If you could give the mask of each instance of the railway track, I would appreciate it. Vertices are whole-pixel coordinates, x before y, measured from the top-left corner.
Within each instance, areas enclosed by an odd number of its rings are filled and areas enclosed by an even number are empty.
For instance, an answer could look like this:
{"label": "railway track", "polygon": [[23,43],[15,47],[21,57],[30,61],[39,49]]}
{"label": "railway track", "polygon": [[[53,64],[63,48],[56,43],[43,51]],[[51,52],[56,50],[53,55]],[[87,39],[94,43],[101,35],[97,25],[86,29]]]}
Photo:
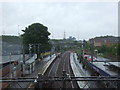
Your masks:
{"label": "railway track", "polygon": [[[87,89],[90,88],[88,89],[97,88],[111,88],[112,85],[113,87],[113,84],[117,84],[115,85],[118,86],[118,81],[120,81],[116,79],[119,77],[114,77],[114,80],[113,77],[109,77],[109,78],[107,77],[108,78],[106,82],[105,78],[106,80],[106,77],[103,78],[104,77],[97,77],[99,76],[94,77],[88,76],[90,77],[83,77],[79,74],[80,75],[76,74],[79,76],[76,76],[75,72],[74,73],[73,75],[73,72],[74,71],[76,71],[78,69],[76,68],[73,68],[74,65],[75,66],[74,64],[69,61],[71,61],[70,58],[71,60],[70,53],[72,52],[68,51],[66,52],[64,54],[60,55],[60,57],[55,58],[48,68],[45,71],[45,73],[40,74],[39,73],[37,79],[36,77],[22,78],[24,77],[18,78],[13,78],[15,79],[7,78],[9,79],[11,80],[7,80],[6,81],[7,77],[4,81],[5,82],[32,82],[32,83],[29,87],[29,88],[33,88],[33,90],[39,89],[43,89],[44,90],[44,88],[52,89],[57,88],[61,90],[62,89],[67,89],[65,88],[72,89],[77,89],[77,90],[81,88],[81,89],[85,89],[84,87],[87,85],[89,85],[89,87]],[[81,82],[83,81],[87,82],[83,88],[79,87],[77,81]],[[108,82],[110,82],[111,81],[110,85]],[[80,83],[81,85],[84,83]],[[72,66],[71,68],[71,63],[72,65]],[[24,84],[26,83],[21,83]],[[72,70],[72,68],[74,69]],[[116,86],[115,88],[117,88]],[[75,74],[75,77],[74,75]]]}
{"label": "railway track", "polygon": [[[50,76],[54,77],[53,76],[57,77],[58,76],[63,76],[63,71],[67,71],[66,72],[69,78],[69,76],[74,76],[70,63],[70,52],[68,51],[63,54],[59,56],[61,57],[56,58],[56,59],[48,69],[45,73],[44,76],[47,77],[52,77]],[[45,84],[45,87],[50,88],[79,88],[79,86],[78,86],[76,81],[70,81],[64,82],[59,81],[55,82],[48,82],[46,86]]]}

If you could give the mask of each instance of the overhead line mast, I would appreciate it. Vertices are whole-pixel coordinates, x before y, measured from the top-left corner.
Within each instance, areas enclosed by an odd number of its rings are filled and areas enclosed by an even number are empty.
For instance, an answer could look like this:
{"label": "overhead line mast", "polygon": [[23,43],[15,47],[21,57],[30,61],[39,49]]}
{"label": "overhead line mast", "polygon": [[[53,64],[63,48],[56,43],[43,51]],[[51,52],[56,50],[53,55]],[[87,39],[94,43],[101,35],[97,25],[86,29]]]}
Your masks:
{"label": "overhead line mast", "polygon": [[63,39],[66,39],[66,32],[64,32],[64,36]]}

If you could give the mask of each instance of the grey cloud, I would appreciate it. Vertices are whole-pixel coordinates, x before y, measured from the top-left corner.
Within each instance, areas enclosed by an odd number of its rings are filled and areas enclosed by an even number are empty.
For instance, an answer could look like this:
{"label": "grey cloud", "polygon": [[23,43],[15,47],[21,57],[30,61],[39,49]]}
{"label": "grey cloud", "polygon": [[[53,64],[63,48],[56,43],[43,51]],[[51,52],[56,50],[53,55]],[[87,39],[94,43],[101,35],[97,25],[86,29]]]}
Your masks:
{"label": "grey cloud", "polygon": [[53,35],[54,38],[63,38],[63,33],[65,30],[67,38],[70,35],[77,37],[79,33],[80,39],[87,39],[91,37],[95,37],[97,35],[106,35],[108,34],[115,35],[118,33],[113,33],[117,31],[117,7],[117,3],[112,2],[112,3],[107,2],[101,3],[85,2],[87,3],[74,3],[76,2],[62,3],[26,3],[22,2],[24,3],[3,3],[3,14],[2,12],[4,23],[4,28],[7,34],[15,34],[15,36],[17,32],[16,30],[18,25],[20,25],[20,29],[23,29],[29,25],[35,22],[38,22],[48,26],[49,30]]}

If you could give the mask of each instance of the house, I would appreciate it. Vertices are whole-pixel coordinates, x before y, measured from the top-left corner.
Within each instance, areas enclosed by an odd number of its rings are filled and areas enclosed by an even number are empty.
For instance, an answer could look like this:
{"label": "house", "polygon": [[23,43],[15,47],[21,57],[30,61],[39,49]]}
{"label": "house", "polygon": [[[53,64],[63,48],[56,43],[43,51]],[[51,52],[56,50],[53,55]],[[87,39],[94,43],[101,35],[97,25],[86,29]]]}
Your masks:
{"label": "house", "polygon": [[95,46],[100,46],[105,45],[110,46],[114,44],[116,44],[120,42],[120,37],[108,36],[103,36],[105,37],[101,36],[103,37],[97,37],[90,39],[89,38],[89,43],[94,45]]}

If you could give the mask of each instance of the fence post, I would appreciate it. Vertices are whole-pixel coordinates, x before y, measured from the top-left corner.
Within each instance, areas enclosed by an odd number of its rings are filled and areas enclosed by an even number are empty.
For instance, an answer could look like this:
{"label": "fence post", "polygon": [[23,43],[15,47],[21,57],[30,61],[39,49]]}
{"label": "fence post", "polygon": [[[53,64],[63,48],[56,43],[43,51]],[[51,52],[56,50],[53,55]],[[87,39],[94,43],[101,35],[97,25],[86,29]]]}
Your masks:
{"label": "fence post", "polygon": [[66,83],[65,79],[67,75],[66,76],[66,71],[63,71],[63,90],[66,90]]}
{"label": "fence post", "polygon": [[43,75],[39,73],[38,72],[37,85],[36,83],[36,88],[42,90],[43,86],[42,87],[43,81],[42,83],[43,77]]}

